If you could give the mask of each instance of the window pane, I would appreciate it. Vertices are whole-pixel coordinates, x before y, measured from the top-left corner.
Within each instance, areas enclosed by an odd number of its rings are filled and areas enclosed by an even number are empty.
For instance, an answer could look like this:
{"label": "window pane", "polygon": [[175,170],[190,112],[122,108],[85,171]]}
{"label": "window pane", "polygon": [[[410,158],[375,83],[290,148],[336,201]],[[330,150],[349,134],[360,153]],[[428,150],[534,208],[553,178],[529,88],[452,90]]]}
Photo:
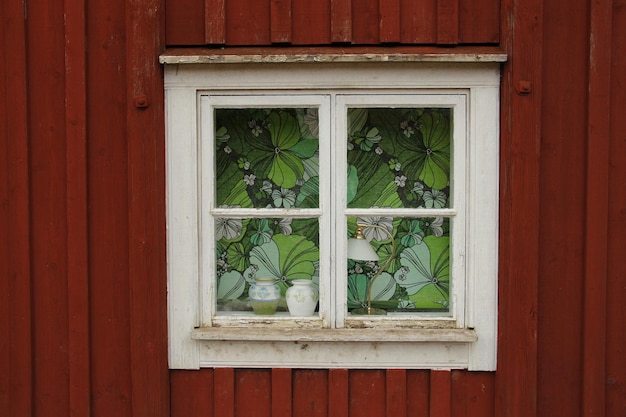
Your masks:
{"label": "window pane", "polygon": [[317,108],[224,108],[215,110],[215,144],[216,148],[215,183],[216,206],[227,207],[262,208],[319,208],[319,129]]}
{"label": "window pane", "polygon": [[388,207],[397,208],[449,208],[451,152],[451,108],[349,108],[348,113],[348,157],[347,202],[348,208]]}
{"label": "window pane", "polygon": [[[364,234],[380,258],[378,262],[348,259],[348,310],[366,306],[368,285],[373,281],[371,292],[372,306],[390,311],[414,312],[419,311],[449,311],[450,271],[450,219],[441,217],[432,218],[365,217],[348,219],[348,229],[352,236],[356,228],[356,224],[365,225]],[[394,242],[396,247],[395,256],[387,268],[376,277],[392,254]],[[392,234],[393,241],[385,230]]]}
{"label": "window pane", "polygon": [[317,287],[319,280],[319,219],[281,218],[252,218],[242,219],[221,217],[215,219],[217,286],[217,309],[221,311],[246,311],[251,310],[248,300],[250,285],[255,282],[255,278],[273,278],[280,288],[281,296],[279,303],[279,311],[286,311],[286,304],[284,300],[285,291],[289,288],[291,279],[312,279]]}

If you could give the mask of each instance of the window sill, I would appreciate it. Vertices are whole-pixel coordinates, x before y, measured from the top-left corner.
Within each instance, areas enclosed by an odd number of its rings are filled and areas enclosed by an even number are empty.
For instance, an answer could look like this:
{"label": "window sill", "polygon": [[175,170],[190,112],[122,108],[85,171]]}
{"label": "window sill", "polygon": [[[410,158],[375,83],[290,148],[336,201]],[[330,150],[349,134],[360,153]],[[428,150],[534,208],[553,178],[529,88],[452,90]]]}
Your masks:
{"label": "window sill", "polygon": [[229,328],[201,327],[193,330],[192,338],[196,340],[213,341],[259,341],[282,342],[413,342],[466,343],[472,343],[478,340],[476,332],[470,329],[418,329],[408,330],[404,329],[392,330],[368,329],[318,329],[262,328],[257,329],[249,328]]}

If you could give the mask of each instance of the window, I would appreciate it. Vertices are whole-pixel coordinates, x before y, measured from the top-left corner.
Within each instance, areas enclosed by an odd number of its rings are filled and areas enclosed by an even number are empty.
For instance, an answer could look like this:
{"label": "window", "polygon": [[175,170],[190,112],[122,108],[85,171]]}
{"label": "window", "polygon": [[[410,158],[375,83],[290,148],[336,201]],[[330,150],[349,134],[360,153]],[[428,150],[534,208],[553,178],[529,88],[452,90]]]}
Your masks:
{"label": "window", "polygon": [[[495,370],[497,266],[498,117],[499,67],[494,63],[375,63],[166,65],[168,253],[170,367],[195,368],[203,366],[409,368],[436,367]],[[292,315],[283,297],[295,280],[311,281],[320,297],[312,315]],[[268,278],[279,286],[280,296],[267,315],[249,300],[256,278]],[[348,259],[347,243],[359,225],[381,261]],[[383,315],[362,314],[368,303]]]}

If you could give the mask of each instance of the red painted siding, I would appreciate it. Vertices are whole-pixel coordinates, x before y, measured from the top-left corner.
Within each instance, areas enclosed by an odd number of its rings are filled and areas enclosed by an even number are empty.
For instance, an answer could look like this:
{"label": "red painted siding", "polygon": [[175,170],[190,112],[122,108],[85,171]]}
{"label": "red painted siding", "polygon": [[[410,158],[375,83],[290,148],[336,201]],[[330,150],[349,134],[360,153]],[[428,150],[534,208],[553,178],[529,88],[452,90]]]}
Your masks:
{"label": "red painted siding", "polygon": [[[358,0],[325,0],[312,2],[303,0],[168,0],[166,10],[166,41],[169,46],[215,45],[242,46],[280,44],[307,45],[327,45],[331,42],[366,45],[386,43],[451,45],[458,44],[497,44],[499,40],[499,28],[500,2],[496,0],[469,1],[465,0]],[[199,18],[205,16],[204,22]]]}
{"label": "red painted siding", "polygon": [[[312,3],[304,0],[92,0],[1,2],[0,8],[0,333],[0,414],[14,417],[31,416],[276,416],[515,416],[626,416],[626,364],[623,347],[626,343],[626,259],[622,251],[626,231],[626,54],[626,1],[561,0],[549,2],[538,0],[329,0]],[[249,51],[300,45],[332,47],[366,50],[370,48],[444,48],[448,53],[484,45],[498,46],[510,56],[502,72],[500,288],[498,370],[492,373],[428,370],[377,370],[205,369],[198,371],[167,370],[163,78],[157,57],[167,46],[249,46]]]}

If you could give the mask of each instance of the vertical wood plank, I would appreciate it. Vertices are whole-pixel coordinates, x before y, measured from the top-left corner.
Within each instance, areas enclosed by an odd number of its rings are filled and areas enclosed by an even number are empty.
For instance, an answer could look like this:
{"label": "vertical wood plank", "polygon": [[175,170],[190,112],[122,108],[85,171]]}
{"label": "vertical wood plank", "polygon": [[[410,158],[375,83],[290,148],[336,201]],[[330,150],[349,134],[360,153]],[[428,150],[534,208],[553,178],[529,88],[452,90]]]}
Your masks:
{"label": "vertical wood plank", "polygon": [[86,48],[85,7],[84,0],[69,0],[64,4],[66,49],[65,54],[66,59],[65,74],[66,79],[65,106],[66,145],[67,229],[67,237],[69,336],[68,346],[69,356],[68,382],[69,386],[69,416],[85,416],[89,414],[90,406],[90,371],[88,253],[87,220],[87,177],[86,94],[85,54]]}
{"label": "vertical wood plank", "polygon": [[400,7],[401,13],[400,22],[401,28],[400,39],[402,43],[413,44],[431,44],[436,42],[437,30],[437,5],[436,0],[423,0],[419,1],[409,0],[400,0]]}
{"label": "vertical wood plank", "polygon": [[459,6],[459,43],[464,44],[497,44],[500,39],[500,0],[458,0]]}
{"label": "vertical wood plank", "polygon": [[132,415],[132,393],[130,349],[130,300],[128,252],[128,157],[126,124],[128,92],[126,82],[125,4],[121,2],[103,2],[85,1],[87,22],[87,90],[88,175],[90,298],[91,376],[91,413],[95,416],[113,415],[123,417]]}
{"label": "vertical wood plank", "polygon": [[[537,227],[531,227],[540,216],[539,202],[522,196],[540,188],[539,173],[540,161],[541,115],[542,21],[542,0],[503,0],[502,5],[502,34],[507,35],[501,42],[510,59],[502,73],[501,130],[501,163],[500,222],[498,371],[496,375],[497,416],[524,417],[537,415],[537,313],[538,307],[539,233]],[[528,94],[521,90],[524,85],[531,88]]]}
{"label": "vertical wood plank", "polygon": [[242,416],[272,417],[272,407],[271,403],[272,395],[272,380],[271,382],[272,371],[268,369],[235,369],[235,416]]}
{"label": "vertical wood plank", "polygon": [[215,368],[214,373],[213,396],[214,398],[213,402],[214,406],[213,415],[223,417],[235,417],[235,371],[231,368]]}
{"label": "vertical wood plank", "polygon": [[292,41],[292,4],[291,0],[270,0],[271,40],[272,43],[288,43]]}
{"label": "vertical wood plank", "polygon": [[611,195],[609,202],[608,255],[607,297],[606,366],[606,415],[612,417],[626,414],[626,362],[624,358],[624,346],[626,346],[626,309],[623,304],[626,297],[626,258],[623,251],[623,240],[626,235],[626,189],[626,144],[626,118],[622,116],[626,105],[626,56],[623,52],[626,48],[626,1],[614,2],[613,17],[612,28],[613,32],[611,46],[611,123],[609,161],[609,188]]}
{"label": "vertical wood plank", "polygon": [[349,371],[346,369],[332,369],[328,371],[328,417],[341,417],[348,416],[349,410]]}
{"label": "vertical wood plank", "polygon": [[490,417],[494,416],[495,411],[494,396],[494,385],[495,377],[494,373],[484,372],[452,371],[451,378],[451,415],[455,417],[471,417],[475,416]]}
{"label": "vertical wood plank", "polygon": [[194,416],[209,417],[213,417],[213,393],[214,389],[213,378],[213,370],[207,369],[203,369],[198,371],[182,371],[176,370],[170,371],[171,391],[171,417],[189,417]]}
{"label": "vertical wood plank", "polygon": [[57,2],[45,0],[27,4],[25,11],[28,17],[26,32],[28,43],[27,61],[38,65],[28,65],[28,83],[29,93],[28,114],[31,121],[29,125],[31,208],[31,251],[33,340],[33,414],[40,416],[69,415],[69,388],[66,382],[69,369],[68,343],[69,339],[69,322],[67,282],[67,215],[65,109],[65,49],[64,14],[63,5]]}
{"label": "vertical wood plank", "polygon": [[459,0],[437,0],[437,43],[441,45],[449,45],[458,43],[459,35]]}
{"label": "vertical wood plank", "polygon": [[399,0],[379,1],[380,27],[380,42],[384,43],[399,42],[400,40],[400,15],[401,13]]}
{"label": "vertical wood plank", "polygon": [[0,143],[0,248],[0,329],[3,335],[0,344],[0,370],[0,408],[10,417],[16,417],[33,415],[32,355],[31,270],[29,257],[31,248],[30,235],[29,151],[27,106],[28,102],[27,87],[27,48],[23,2],[1,2],[0,7],[0,18],[3,23],[0,32],[0,58],[4,64],[0,66]]}
{"label": "vertical wood plank", "polygon": [[352,3],[352,29],[353,43],[358,44],[377,44],[380,40],[380,34],[379,13],[378,0],[360,0]]}
{"label": "vertical wood plank", "polygon": [[[570,398],[582,398],[582,336],[584,253],[584,218],[585,150],[587,99],[588,33],[577,28],[588,24],[588,10],[584,0],[567,3],[544,3],[542,15],[552,34],[541,42],[544,49],[542,68],[541,177],[539,195],[542,202],[538,227],[541,232],[539,247],[540,258],[539,273],[541,277],[560,276],[577,285],[555,285],[548,279],[540,279],[538,285],[538,302],[541,315],[549,320],[539,320],[537,327],[538,372],[537,413],[542,414],[580,415],[581,403]],[[564,41],[568,43],[569,48],[563,48]]]}
{"label": "vertical wood plank", "polygon": [[407,370],[407,417],[429,417],[429,411],[430,371],[425,370]]}
{"label": "vertical wood plank", "polygon": [[407,377],[406,370],[402,369],[388,369],[386,372],[386,416],[403,417],[407,417]]}
{"label": "vertical wood plank", "polygon": [[447,370],[432,370],[430,373],[430,396],[429,401],[430,407],[430,417],[451,417],[451,371]]}
{"label": "vertical wood plank", "polygon": [[349,415],[355,415],[367,417],[384,417],[386,412],[385,405],[386,396],[385,389],[385,371],[379,370],[351,370],[349,381]]}
{"label": "vertical wood plank", "polygon": [[294,371],[294,376],[293,381],[294,385],[293,390],[293,416],[325,417],[328,415],[329,397],[329,379],[327,370],[315,370],[299,369]]}
{"label": "vertical wood plank", "polygon": [[292,417],[292,398],[293,394],[292,389],[292,370],[285,368],[277,368],[272,369],[271,382],[271,413],[272,417]]}
{"label": "vertical wood plank", "polygon": [[205,15],[205,0],[177,0],[174,2],[167,0],[165,10],[166,15],[165,32],[167,44],[171,46],[178,45],[202,45],[206,43],[206,30],[205,28],[208,24],[208,20]]}
{"label": "vertical wood plank", "polygon": [[331,42],[336,43],[352,42],[352,5],[351,0],[331,0]]}
{"label": "vertical wood plank", "polygon": [[607,260],[608,239],[609,157],[611,126],[610,122],[611,84],[611,68],[612,12],[613,5],[609,2],[590,0],[590,32],[589,59],[587,155],[585,251],[583,339],[583,386],[582,405],[583,417],[596,417],[605,416],[606,386],[606,365],[607,275],[608,271]]}
{"label": "vertical wood plank", "polygon": [[226,41],[226,13],[225,0],[205,0],[205,5],[204,9],[205,15],[205,44],[224,44]]}
{"label": "vertical wood plank", "polygon": [[161,0],[135,0],[126,2],[127,74],[127,125],[128,185],[129,197],[127,209],[129,228],[129,252],[130,348],[132,392],[132,415],[139,417],[156,417],[169,415],[169,389],[167,364],[166,321],[166,310],[165,213],[163,208],[165,199],[164,166],[164,132],[161,126],[164,118],[161,70],[156,59],[164,44],[162,27],[164,15]]}
{"label": "vertical wood plank", "polygon": [[240,45],[267,45],[271,44],[271,31],[270,0],[230,0],[225,3],[225,23],[226,43],[233,46]]}
{"label": "vertical wood plank", "polygon": [[326,45],[331,43],[331,1],[329,0],[314,2],[307,0],[292,0],[292,21],[293,43],[300,45]]}

